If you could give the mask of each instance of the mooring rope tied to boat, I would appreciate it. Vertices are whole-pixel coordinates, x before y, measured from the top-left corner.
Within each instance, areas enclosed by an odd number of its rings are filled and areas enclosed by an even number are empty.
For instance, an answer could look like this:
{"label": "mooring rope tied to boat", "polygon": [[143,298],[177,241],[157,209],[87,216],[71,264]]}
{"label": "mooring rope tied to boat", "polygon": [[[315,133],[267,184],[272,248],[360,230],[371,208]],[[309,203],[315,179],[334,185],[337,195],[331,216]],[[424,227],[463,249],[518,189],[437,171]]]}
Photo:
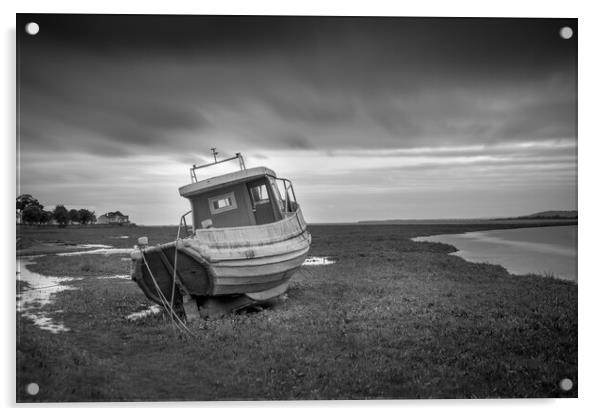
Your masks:
{"label": "mooring rope tied to boat", "polygon": [[177,261],[178,251],[177,246],[180,239],[180,235],[182,223],[186,214],[185,214],[181,216],[181,217],[175,242],[174,247],[174,263],[172,281],[172,289],[171,294],[170,305],[173,309],[173,304],[175,292],[177,267]]}
{"label": "mooring rope tied to boat", "polygon": [[172,323],[176,324],[173,318],[173,310],[168,307],[166,303],[166,299],[162,293],[162,292],[149,266],[145,257],[144,253],[141,251],[142,257],[146,267],[149,272],[150,275],[158,295],[159,300],[160,300],[163,307],[170,312]]}
{"label": "mooring rope tied to boat", "polygon": [[[159,300],[160,300],[163,307],[169,312],[172,323],[176,328],[182,329],[187,332],[194,337],[194,334],[188,329],[186,325],[179,317],[172,308],[168,305],[166,297],[163,294],[157,283],[143,254],[142,256],[148,269],[156,289],[159,296]],[[175,321],[176,318],[178,322]]]}
{"label": "mooring rope tied to boat", "polygon": [[39,287],[26,287],[25,290],[21,290],[18,294],[20,294],[27,291],[44,290],[47,289],[60,286],[63,286],[63,284],[59,283],[57,284]]}
{"label": "mooring rope tied to boat", "polygon": [[313,278],[317,277],[313,274],[313,271],[308,270],[310,269],[305,269],[301,268],[300,267],[299,272],[302,274],[307,277]]}
{"label": "mooring rope tied to boat", "polygon": [[141,250],[142,258],[146,266],[154,285],[156,289],[163,307],[169,312],[172,322],[175,327],[183,330],[195,338],[195,336],[186,325],[175,312],[171,306],[168,303],[167,298],[163,294],[151,270],[149,265],[143,252]]}

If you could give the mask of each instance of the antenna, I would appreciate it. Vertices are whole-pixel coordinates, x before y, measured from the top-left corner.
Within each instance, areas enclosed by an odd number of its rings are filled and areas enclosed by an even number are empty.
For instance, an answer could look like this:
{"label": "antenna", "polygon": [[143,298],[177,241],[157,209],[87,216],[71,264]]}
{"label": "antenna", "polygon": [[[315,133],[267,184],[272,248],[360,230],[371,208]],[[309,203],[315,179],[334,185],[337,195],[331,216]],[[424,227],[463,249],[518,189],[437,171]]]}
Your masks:
{"label": "antenna", "polygon": [[214,158],[215,163],[217,163],[217,156],[219,153],[220,152],[216,152],[216,148],[210,148],[211,152],[212,151]]}
{"label": "antenna", "polygon": [[245,162],[243,157],[241,153],[238,153],[233,157],[218,161],[216,156],[220,153],[216,151],[216,148],[210,148],[213,154],[214,158],[214,163],[209,163],[202,165],[198,165],[194,164],[190,169],[191,182],[193,183],[198,181],[196,174],[196,170],[221,163],[230,161],[235,159],[239,159],[239,166],[241,170],[246,170]]}

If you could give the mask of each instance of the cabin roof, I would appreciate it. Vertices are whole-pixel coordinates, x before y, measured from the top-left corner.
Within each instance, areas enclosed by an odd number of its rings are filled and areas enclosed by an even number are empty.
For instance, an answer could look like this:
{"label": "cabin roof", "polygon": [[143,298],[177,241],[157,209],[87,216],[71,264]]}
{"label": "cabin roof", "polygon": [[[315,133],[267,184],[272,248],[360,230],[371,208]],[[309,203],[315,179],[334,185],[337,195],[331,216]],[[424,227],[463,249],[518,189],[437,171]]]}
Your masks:
{"label": "cabin roof", "polygon": [[218,176],[207,179],[183,186],[178,189],[181,196],[186,197],[227,186],[235,183],[244,182],[266,176],[267,175],[276,176],[275,172],[268,168],[264,167],[256,167],[254,168],[242,170]]}

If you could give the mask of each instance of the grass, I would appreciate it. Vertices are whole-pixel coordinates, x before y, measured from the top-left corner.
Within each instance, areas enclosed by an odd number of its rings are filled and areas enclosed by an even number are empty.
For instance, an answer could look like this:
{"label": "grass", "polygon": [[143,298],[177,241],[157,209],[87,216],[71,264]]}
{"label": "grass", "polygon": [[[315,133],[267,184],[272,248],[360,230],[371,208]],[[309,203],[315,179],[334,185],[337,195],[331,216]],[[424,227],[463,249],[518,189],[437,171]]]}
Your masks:
{"label": "grass", "polygon": [[93,254],[82,254],[84,255],[65,256],[47,255],[34,259],[35,263],[27,267],[32,271],[46,275],[63,277],[85,277],[108,276],[130,274],[130,267],[131,261],[128,254],[115,254],[111,255]]}
{"label": "grass", "polygon": [[[416,243],[409,240],[414,236],[488,229],[486,225],[409,225],[311,226],[313,241],[310,255],[337,257],[337,264],[304,268],[293,279],[287,298],[269,307],[200,323],[194,330],[195,340],[174,333],[168,321],[157,315],[134,323],[123,317],[150,304],[134,283],[126,280],[94,278],[99,275],[124,274],[124,255],[45,256],[29,267],[45,274],[84,277],[72,283],[80,289],[60,293],[54,303],[44,307],[72,331],[54,335],[36,328],[26,319],[18,317],[17,374],[17,401],[79,401],[238,400],[518,397],[577,397],[577,285],[541,276],[513,276],[500,266],[470,263],[449,254],[454,247],[437,243]],[[175,227],[136,227],[111,230],[66,230],[65,240],[128,247],[141,235],[148,235],[153,244],[174,239]],[[28,238],[42,243],[47,238],[61,239],[62,230],[52,235],[32,229]],[[557,387],[562,378],[571,378],[576,386],[567,393]],[[32,381],[40,385],[39,395],[27,396],[25,386]],[[113,233],[133,235],[131,239],[113,239]]]}

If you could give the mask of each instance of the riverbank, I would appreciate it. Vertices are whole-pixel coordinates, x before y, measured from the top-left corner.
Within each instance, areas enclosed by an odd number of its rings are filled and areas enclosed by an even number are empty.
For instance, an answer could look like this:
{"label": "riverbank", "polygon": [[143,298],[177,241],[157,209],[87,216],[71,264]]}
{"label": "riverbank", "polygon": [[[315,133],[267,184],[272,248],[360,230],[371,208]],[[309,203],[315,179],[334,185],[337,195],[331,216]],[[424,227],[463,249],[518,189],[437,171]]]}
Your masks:
{"label": "riverbank", "polygon": [[[173,333],[169,321],[152,315],[138,321],[129,321],[124,317],[151,305],[133,282],[122,279],[98,279],[102,275],[121,274],[128,265],[120,254],[90,254],[66,257],[50,255],[34,259],[33,271],[59,276],[82,277],[71,284],[77,289],[58,293],[53,303],[43,307],[49,314],[64,323],[70,331],[53,334],[40,329],[25,317],[18,317],[17,392],[18,401],[260,400],[314,399],[524,397],[576,397],[578,389],[577,358],[577,285],[539,276],[513,276],[500,266],[470,263],[450,254],[455,248],[445,244],[412,242],[411,238],[423,235],[449,234],[490,229],[491,225],[475,224],[398,225],[323,225],[310,227],[313,239],[310,255],[335,257],[335,264],[305,267],[294,277],[287,297],[268,308],[248,310],[244,313],[202,323],[199,328],[191,328],[196,338],[186,339]],[[49,238],[77,244],[106,244],[118,248],[131,247],[139,236],[148,235],[152,244],[174,239],[176,227],[138,227],[126,230],[80,231],[27,236],[44,244]],[[33,381],[41,387],[36,397],[27,394],[24,387]],[[569,377],[575,385],[568,393],[560,389],[559,381]],[[521,225],[504,224],[504,228],[515,228]]]}
{"label": "riverbank", "polygon": [[453,254],[471,262],[499,264],[513,274],[538,274],[550,277],[577,282],[577,225],[560,225],[553,227],[538,227],[471,232],[459,234],[449,234],[418,237],[413,241],[438,242],[451,245],[459,250]]}

